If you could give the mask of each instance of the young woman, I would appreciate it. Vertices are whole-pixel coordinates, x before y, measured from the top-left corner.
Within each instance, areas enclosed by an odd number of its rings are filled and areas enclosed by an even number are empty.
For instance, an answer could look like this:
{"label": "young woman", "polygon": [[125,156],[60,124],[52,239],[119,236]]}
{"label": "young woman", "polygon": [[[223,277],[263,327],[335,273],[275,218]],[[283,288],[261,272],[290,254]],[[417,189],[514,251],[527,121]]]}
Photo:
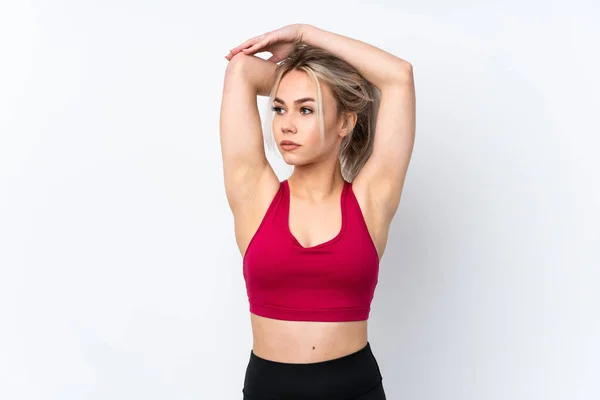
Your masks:
{"label": "young woman", "polygon": [[[414,143],[415,129],[415,95],[411,64],[374,46],[305,24],[293,24],[248,40],[230,51],[225,76],[220,121],[220,130],[226,195],[234,217],[235,235],[243,260],[243,270],[249,302],[253,340],[242,392],[246,400],[286,399],[385,399],[382,376],[367,338],[367,320],[378,279],[379,263],[385,249],[390,224],[397,210]],[[280,183],[265,155],[260,116],[257,108],[256,95],[268,96],[273,110],[270,126],[273,138],[286,163],[295,166],[292,175]],[[264,50],[273,54],[268,61],[253,55]]]}

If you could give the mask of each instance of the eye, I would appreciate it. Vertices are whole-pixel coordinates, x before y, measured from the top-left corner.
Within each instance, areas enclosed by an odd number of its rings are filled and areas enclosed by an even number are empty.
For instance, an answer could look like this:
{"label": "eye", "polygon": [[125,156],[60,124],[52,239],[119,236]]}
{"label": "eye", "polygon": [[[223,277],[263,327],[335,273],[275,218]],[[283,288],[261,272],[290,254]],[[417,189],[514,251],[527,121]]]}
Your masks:
{"label": "eye", "polygon": [[[312,113],[313,112],[310,108],[304,107],[303,108],[302,106],[301,111],[305,110],[309,112],[307,113],[302,113],[303,115],[307,115]],[[273,106],[272,105],[271,110],[274,111],[279,114],[279,111],[283,109],[281,107]]]}

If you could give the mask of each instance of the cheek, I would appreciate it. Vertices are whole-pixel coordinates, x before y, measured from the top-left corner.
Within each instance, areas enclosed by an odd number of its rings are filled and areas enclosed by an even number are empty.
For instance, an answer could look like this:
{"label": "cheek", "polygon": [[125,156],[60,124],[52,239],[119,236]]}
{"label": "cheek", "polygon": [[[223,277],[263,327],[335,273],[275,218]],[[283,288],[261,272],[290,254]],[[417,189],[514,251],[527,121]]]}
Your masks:
{"label": "cheek", "polygon": [[321,144],[321,140],[319,131],[318,127],[311,131],[311,132],[309,136],[308,137],[307,143],[309,144],[312,149],[317,149],[319,148]]}
{"label": "cheek", "polygon": [[297,130],[299,134],[309,136],[307,135],[312,135],[316,132],[318,135],[319,126],[317,118],[312,116],[306,116],[303,118],[298,118],[295,122]]}

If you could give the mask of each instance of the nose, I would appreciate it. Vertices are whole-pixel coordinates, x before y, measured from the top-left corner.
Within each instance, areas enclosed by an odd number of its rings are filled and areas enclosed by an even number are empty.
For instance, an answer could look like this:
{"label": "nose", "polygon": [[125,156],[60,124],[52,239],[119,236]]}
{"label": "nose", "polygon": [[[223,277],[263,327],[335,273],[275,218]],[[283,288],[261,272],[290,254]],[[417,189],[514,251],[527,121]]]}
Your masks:
{"label": "nose", "polygon": [[295,129],[293,129],[286,127],[282,127],[282,133],[294,134],[296,133]]}
{"label": "nose", "polygon": [[281,123],[281,132],[284,133],[296,133],[296,128],[294,124],[288,119],[287,119]]}
{"label": "nose", "polygon": [[292,133],[292,134],[297,132],[296,123],[295,125],[294,117],[292,113],[284,113],[283,115],[279,115],[277,118],[280,128],[282,133]]}

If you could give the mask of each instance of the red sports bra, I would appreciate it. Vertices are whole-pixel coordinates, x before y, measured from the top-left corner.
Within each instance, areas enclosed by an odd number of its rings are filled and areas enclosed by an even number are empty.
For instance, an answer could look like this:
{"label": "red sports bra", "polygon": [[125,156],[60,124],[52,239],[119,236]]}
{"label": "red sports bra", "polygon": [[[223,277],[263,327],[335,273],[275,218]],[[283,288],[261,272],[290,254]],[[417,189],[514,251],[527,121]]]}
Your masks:
{"label": "red sports bra", "polygon": [[368,319],[371,304],[378,281],[379,257],[360,208],[352,189],[352,183],[345,181],[340,200],[342,217],[341,229],[335,237],[323,243],[310,247],[303,247],[289,230],[289,214],[290,194],[288,181],[284,180],[266,212],[244,255],[243,264],[243,273],[246,284],[250,312],[260,316],[284,320],[311,321],[355,321]]}

